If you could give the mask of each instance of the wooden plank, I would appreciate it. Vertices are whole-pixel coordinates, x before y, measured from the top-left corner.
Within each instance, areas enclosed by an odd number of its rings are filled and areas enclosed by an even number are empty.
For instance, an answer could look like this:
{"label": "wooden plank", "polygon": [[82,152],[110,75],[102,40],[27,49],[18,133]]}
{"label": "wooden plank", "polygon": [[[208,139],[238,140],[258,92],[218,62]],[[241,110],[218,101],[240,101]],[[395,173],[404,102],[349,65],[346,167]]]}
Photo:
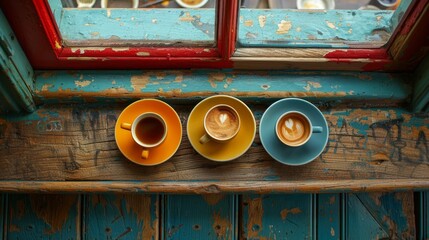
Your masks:
{"label": "wooden plank", "polygon": [[312,221],[313,217],[312,206],[312,194],[281,194],[259,195],[249,195],[245,194],[241,204],[242,214],[241,233],[241,238],[250,240],[259,239],[310,239],[314,236],[312,231],[313,227]]}
{"label": "wooden plank", "polygon": [[419,211],[418,212],[419,216],[418,227],[419,231],[418,239],[429,239],[429,195],[427,191],[423,191],[418,193],[420,200],[418,207],[417,205]]}
{"label": "wooden plank", "polygon": [[159,199],[158,195],[126,194],[90,194],[85,196],[84,223],[84,239],[159,239]]}
{"label": "wooden plank", "polygon": [[164,235],[165,239],[235,239],[236,224],[234,219],[235,215],[235,196],[231,194],[227,195],[211,195],[166,195],[165,206]]}
{"label": "wooden plank", "polygon": [[[414,211],[414,200],[412,192],[402,192],[398,193],[369,193],[349,194],[348,199],[347,214],[346,218],[347,232],[348,239],[378,239],[382,238],[397,239],[416,239],[416,233]],[[367,229],[367,231],[360,231],[363,229]]]}
{"label": "wooden plank", "polygon": [[[372,11],[350,10],[308,11],[269,9],[241,9],[238,30],[238,42],[241,47],[316,47],[327,48],[325,47],[344,48],[354,47],[361,48],[377,48],[387,42],[391,35],[390,20],[394,12],[388,10]],[[306,22],[301,20],[306,18]]]}
{"label": "wooden plank", "polygon": [[414,201],[413,192],[409,191],[408,192],[386,193],[359,193],[355,195],[379,225],[388,235],[390,239],[415,239],[416,237],[415,219],[414,212]]}
{"label": "wooden plank", "polygon": [[317,238],[320,239],[332,239],[330,240],[340,239],[341,233],[340,229],[341,229],[341,194],[317,194],[317,208],[314,210],[317,211],[317,221],[316,226],[317,232]]}
{"label": "wooden plank", "polygon": [[78,194],[70,195],[56,195],[34,194],[30,195],[18,194],[10,194],[8,198],[8,212],[7,235],[7,239],[80,239],[80,198]]}
{"label": "wooden plank", "polygon": [[74,193],[78,192],[97,193],[113,192],[122,193],[160,193],[207,194],[230,193],[256,193],[260,194],[279,193],[328,193],[351,192],[377,192],[381,191],[386,192],[403,191],[412,189],[417,190],[424,190],[429,188],[429,184],[427,179],[395,179],[394,183],[382,181],[378,179],[360,180],[343,180],[321,180],[315,181],[311,180],[291,181],[246,181],[242,180],[234,181],[184,181],[180,182],[174,181],[110,181],[0,181],[0,191],[5,192],[16,193],[16,192],[39,193]]}
{"label": "wooden plank", "polygon": [[363,204],[359,200],[356,195],[352,194],[347,195],[345,200],[347,204],[346,206],[345,227],[345,233],[346,239],[354,240],[367,239],[388,239],[389,235],[385,232],[373,217],[367,210]]}
{"label": "wooden plank", "polygon": [[146,44],[166,45],[197,45],[213,46],[215,42],[215,9],[105,9],[82,9],[64,8],[62,12],[59,28],[64,42],[66,46],[90,46],[95,47],[120,45],[128,48],[131,46]]}
{"label": "wooden plank", "polygon": [[32,111],[36,108],[34,103],[32,93],[34,85],[33,78],[33,71],[17,41],[14,34],[1,10],[0,11],[0,113],[28,111]]}
{"label": "wooden plank", "polygon": [[388,105],[406,101],[411,95],[411,87],[406,81],[412,77],[406,74],[343,72],[335,72],[261,71],[226,71],[213,70],[209,71],[112,71],[105,72],[95,71],[66,72],[60,71],[38,72],[36,84],[36,94],[40,101],[47,103],[52,102],[65,102],[106,101],[113,102],[128,101],[150,97],[162,98],[176,101],[181,99],[190,102],[195,102],[201,98],[215,94],[225,94],[252,100],[271,102],[276,99],[287,97],[299,97],[318,102],[325,101],[339,102],[346,101],[356,101],[360,102],[365,99],[366,106],[372,100],[378,103],[383,102],[382,106],[386,107]]}
{"label": "wooden plank", "polygon": [[[125,159],[116,146],[113,129],[118,115],[125,105],[80,105],[46,106],[29,115],[17,117],[11,116],[2,116],[0,123],[0,164],[2,168],[1,180],[50,181],[60,180],[77,181],[87,180],[110,181],[132,180],[139,181],[164,181],[174,185],[173,181],[188,181],[190,185],[195,180],[209,182],[206,186],[221,181],[233,183],[235,181],[256,181],[268,187],[267,191],[274,188],[297,189],[287,182],[293,181],[302,188],[313,186],[323,187],[321,180],[328,181],[325,186],[336,189],[363,189],[366,180],[376,180],[371,183],[381,188],[404,187],[428,187],[429,170],[426,136],[429,136],[429,122],[428,114],[412,114],[401,109],[324,109],[330,128],[329,143],[320,157],[310,164],[297,168],[285,166],[271,159],[261,145],[257,136],[253,145],[244,155],[236,160],[221,164],[204,159],[193,150],[185,133],[178,151],[172,159],[163,164],[150,168],[137,166]],[[174,105],[184,122],[192,106]],[[258,121],[266,105],[256,105],[251,107]],[[262,182],[273,179],[279,182],[277,186]],[[336,186],[335,181],[344,180],[345,185]],[[377,179],[389,179],[390,181],[377,183]],[[363,181],[361,185],[354,186],[353,181]],[[6,191],[8,182],[0,182]],[[15,185],[31,190],[19,182]],[[73,185],[79,189],[89,185]],[[49,188],[49,185],[40,184],[41,188]],[[240,184],[236,189],[246,189]],[[235,174],[230,174],[232,168]],[[138,181],[135,185],[143,184]]]}

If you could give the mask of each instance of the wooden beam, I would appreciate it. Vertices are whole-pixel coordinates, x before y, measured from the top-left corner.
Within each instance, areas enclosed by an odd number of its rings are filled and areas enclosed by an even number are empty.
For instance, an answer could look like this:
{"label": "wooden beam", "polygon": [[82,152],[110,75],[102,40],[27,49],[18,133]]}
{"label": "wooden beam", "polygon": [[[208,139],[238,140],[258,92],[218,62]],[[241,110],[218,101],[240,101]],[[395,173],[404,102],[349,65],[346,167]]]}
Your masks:
{"label": "wooden beam", "polygon": [[60,71],[38,72],[36,83],[36,94],[39,100],[46,103],[71,102],[83,102],[106,101],[113,102],[130,101],[142,98],[160,98],[177,101],[179,99],[194,102],[202,98],[216,94],[225,94],[251,100],[268,102],[285,97],[298,97],[319,102],[333,101],[337,103],[351,101],[368,104],[372,101],[385,104],[384,106],[406,102],[411,94],[411,88],[407,83],[410,76],[406,74],[347,72],[340,72],[254,71],[225,71],[211,70],[209,71],[87,71],[72,72]]}
{"label": "wooden beam", "polygon": [[[70,104],[66,105],[48,105],[27,116],[1,116],[0,121],[0,163],[2,167],[0,191],[125,191],[173,192],[178,191],[202,193],[224,191],[254,191],[258,192],[295,191],[361,191],[429,188],[429,149],[427,141],[429,134],[429,114],[413,114],[399,108],[353,109],[334,108],[330,109],[322,108],[330,129],[330,134],[328,144],[321,156],[311,163],[300,167],[285,166],[272,159],[262,146],[258,136],[254,140],[251,148],[241,157],[231,162],[219,163],[205,159],[194,151],[183,129],[184,135],[179,149],[172,159],[160,165],[152,167],[141,167],[127,160],[118,149],[114,137],[114,128],[118,115],[126,105],[122,104],[96,105]],[[192,107],[188,105],[173,105],[184,123]],[[268,105],[250,105],[257,122]]]}

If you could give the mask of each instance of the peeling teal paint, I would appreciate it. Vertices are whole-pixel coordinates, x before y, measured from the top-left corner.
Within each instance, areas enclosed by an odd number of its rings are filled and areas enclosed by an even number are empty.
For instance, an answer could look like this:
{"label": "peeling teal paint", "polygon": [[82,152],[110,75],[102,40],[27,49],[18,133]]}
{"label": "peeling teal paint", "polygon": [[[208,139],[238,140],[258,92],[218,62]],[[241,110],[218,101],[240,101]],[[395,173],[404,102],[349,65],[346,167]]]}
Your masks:
{"label": "peeling teal paint", "polygon": [[204,196],[200,195],[167,195],[165,203],[165,216],[163,233],[165,239],[236,239],[236,226],[234,218],[236,209],[235,204],[234,195],[208,195]]}
{"label": "peeling teal paint", "polygon": [[[85,230],[83,239],[156,239],[158,229],[153,228],[159,220],[158,217],[158,195],[128,195],[129,199],[123,194],[90,194],[85,196],[84,221]],[[145,196],[149,197],[150,201],[149,209],[145,209],[142,200],[140,196]],[[148,219],[142,219],[141,212],[138,211],[149,211],[151,222],[144,222]],[[148,238],[150,234],[151,238]]]}
{"label": "peeling teal paint", "polygon": [[247,47],[287,47],[344,48],[353,47],[353,44],[371,43],[382,44],[388,40],[391,34],[390,22],[394,11],[387,10],[373,11],[351,10],[342,10],[316,11],[308,12],[295,10],[271,9],[266,10],[254,9],[240,9],[238,40],[240,46]]}
{"label": "peeling teal paint", "polygon": [[[190,100],[197,99],[219,93],[229,94],[255,100],[270,100],[293,96],[318,101],[367,100],[381,100],[404,101],[411,95],[411,86],[404,81],[410,75],[404,74],[373,73],[335,72],[307,72],[273,71],[268,72],[262,71],[249,72],[245,71],[232,71],[201,70],[197,71],[91,71],[67,72],[63,71],[49,72],[39,72],[36,81],[36,94],[43,102],[56,101],[66,98],[70,102],[87,97],[103,99],[105,101],[112,100],[116,101],[136,99],[140,96],[165,98],[172,97]],[[49,98],[49,94],[57,94],[56,97]]]}
{"label": "peeling teal paint", "polygon": [[241,238],[250,239],[311,239],[313,236],[313,216],[312,209],[313,203],[312,198],[312,194],[271,194],[269,195],[243,195],[242,210],[243,214],[242,225],[242,234]]}
{"label": "peeling teal paint", "polygon": [[[58,210],[58,206],[53,207],[48,205],[43,206],[43,198],[54,197],[53,195],[49,195],[45,196],[41,195],[15,194],[9,194],[8,205],[9,216],[7,227],[7,239],[77,239],[79,238],[78,231],[78,219],[80,215],[78,206],[79,202],[77,201],[72,204],[68,210],[67,215],[59,217],[56,216],[51,218],[47,217],[50,215],[54,216],[54,209]],[[61,200],[60,196],[57,200]],[[58,211],[56,214],[60,214]]]}
{"label": "peeling teal paint", "polygon": [[[215,9],[149,9],[65,9],[62,10],[61,20],[58,25],[64,41],[79,41],[98,40],[121,41],[133,41],[136,43],[150,43],[154,44],[186,42],[188,45],[193,43],[204,44],[213,44],[215,33]],[[82,53],[83,49],[75,48]]]}

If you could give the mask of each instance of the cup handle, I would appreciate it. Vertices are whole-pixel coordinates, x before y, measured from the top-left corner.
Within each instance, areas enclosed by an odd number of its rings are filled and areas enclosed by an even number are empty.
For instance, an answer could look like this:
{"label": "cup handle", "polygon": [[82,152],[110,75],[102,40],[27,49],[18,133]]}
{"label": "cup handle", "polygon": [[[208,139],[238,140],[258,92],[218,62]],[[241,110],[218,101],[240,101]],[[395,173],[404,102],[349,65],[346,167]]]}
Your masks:
{"label": "cup handle", "polygon": [[323,132],[323,128],[320,126],[313,126],[312,132],[315,133],[322,133]]}
{"label": "cup handle", "polygon": [[121,124],[121,128],[127,130],[131,130],[131,124],[129,123],[124,123],[126,122],[122,123]]}
{"label": "cup handle", "polygon": [[143,159],[147,159],[149,155],[149,151],[146,149],[145,148],[142,152],[141,156]]}
{"label": "cup handle", "polygon": [[204,144],[210,141],[211,140],[209,136],[207,135],[209,134],[205,134],[199,139],[199,143],[202,144]]}

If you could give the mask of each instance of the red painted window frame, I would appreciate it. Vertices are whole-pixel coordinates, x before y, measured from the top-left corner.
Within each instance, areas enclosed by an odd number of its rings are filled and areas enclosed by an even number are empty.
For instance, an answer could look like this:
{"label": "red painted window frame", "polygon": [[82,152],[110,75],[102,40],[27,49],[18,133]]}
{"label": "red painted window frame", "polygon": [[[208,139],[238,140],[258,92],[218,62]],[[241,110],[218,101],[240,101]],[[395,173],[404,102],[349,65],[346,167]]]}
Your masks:
{"label": "red painted window frame", "polygon": [[[185,47],[171,48],[133,47],[126,51],[113,51],[110,47],[103,50],[86,50],[83,54],[61,45],[61,38],[47,0],[22,0],[18,1],[0,1],[0,5],[13,28],[34,69],[117,69],[194,68],[231,68],[235,66],[231,58],[235,48],[239,0],[218,0],[217,44],[217,48],[199,48]],[[400,62],[410,62],[428,43],[421,39],[426,39],[429,34],[424,29],[426,22],[429,26],[429,12],[424,10],[429,0],[413,1],[398,27],[385,47],[378,49],[349,49],[333,50],[324,56],[327,61],[334,62],[340,65],[346,65],[351,61],[364,58],[371,61],[371,67],[365,70],[372,71],[401,69]],[[401,37],[411,38],[411,48],[407,48],[406,52],[401,54],[401,49],[394,43]],[[139,52],[147,52],[150,56],[140,57],[135,54]],[[24,15],[25,19],[17,18]],[[420,27],[421,31],[414,30]]]}

